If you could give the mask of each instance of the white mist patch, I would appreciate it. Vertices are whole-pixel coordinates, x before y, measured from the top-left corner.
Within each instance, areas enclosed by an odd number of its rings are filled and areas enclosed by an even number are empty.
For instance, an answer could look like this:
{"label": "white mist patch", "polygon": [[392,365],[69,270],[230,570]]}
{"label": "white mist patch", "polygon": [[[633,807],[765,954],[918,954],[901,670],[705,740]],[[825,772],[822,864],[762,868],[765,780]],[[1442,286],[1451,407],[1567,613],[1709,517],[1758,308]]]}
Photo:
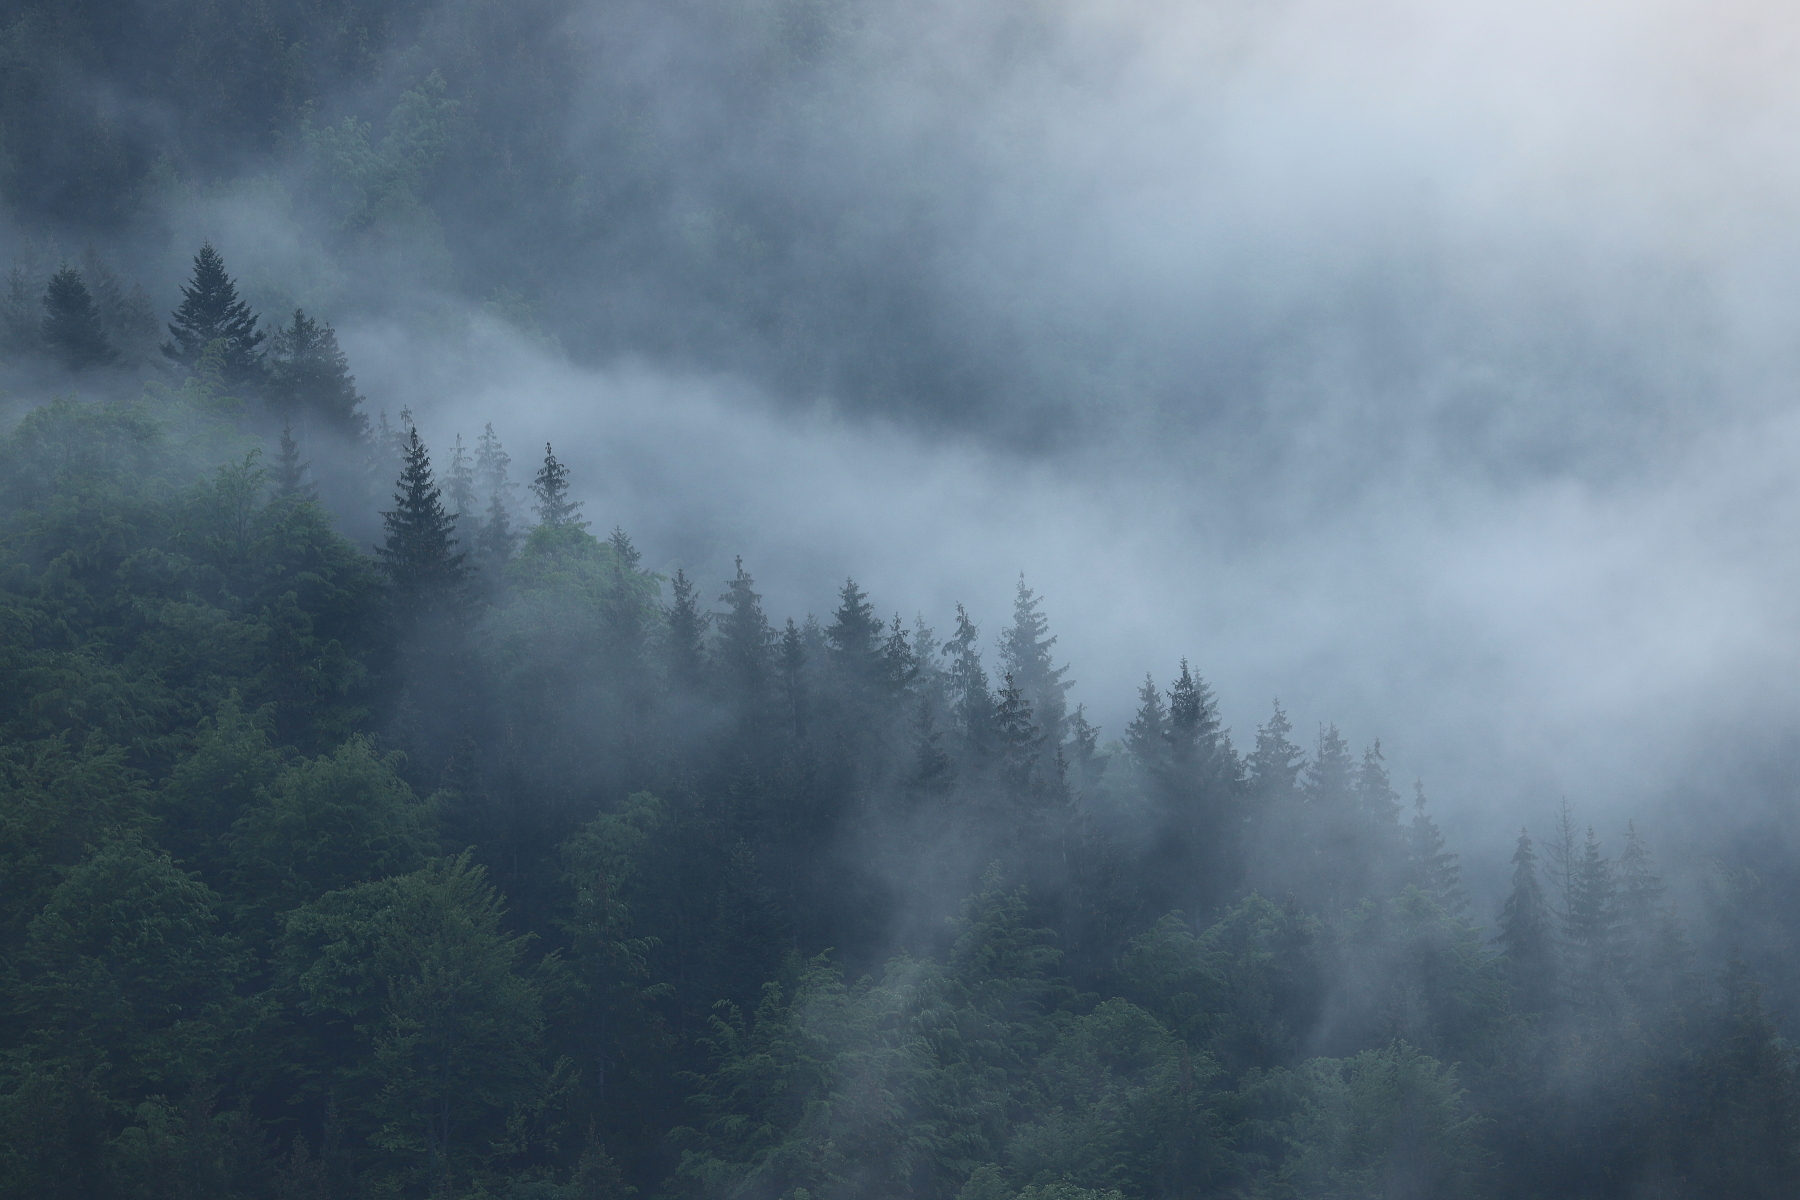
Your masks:
{"label": "white mist patch", "polygon": [[597,532],[625,527],[657,571],[682,567],[714,596],[741,553],[774,620],[831,612],[841,580],[853,576],[885,614],[923,615],[942,631],[961,600],[992,640],[1006,625],[1019,572],[1042,597],[1083,700],[1109,739],[1120,736],[1146,670],[1166,687],[1183,655],[1216,687],[1240,749],[1279,696],[1305,741],[1318,722],[1337,722],[1357,746],[1381,738],[1399,783],[1419,776],[1467,848],[1496,843],[1523,818],[1539,823],[1564,794],[1605,822],[1655,810],[1729,729],[1754,742],[1797,712],[1791,669],[1800,627],[1794,564],[1800,561],[1800,495],[1788,466],[1800,455],[1800,420],[1785,418],[1728,429],[1632,479],[1603,486],[1556,481],[1470,482],[1451,464],[1409,459],[1404,470],[1349,495],[1309,494],[1306,473],[1290,469],[1267,481],[1297,500],[1280,520],[1237,506],[1225,487],[1148,448],[1123,464],[1116,451],[1048,463],[921,437],[894,427],[785,410],[725,378],[675,377],[634,365],[589,372],[544,355],[504,327],[477,317],[457,342],[362,330],[349,346],[369,393],[412,406],[439,461],[454,432],[469,442],[492,420],[524,482],[552,440]]}

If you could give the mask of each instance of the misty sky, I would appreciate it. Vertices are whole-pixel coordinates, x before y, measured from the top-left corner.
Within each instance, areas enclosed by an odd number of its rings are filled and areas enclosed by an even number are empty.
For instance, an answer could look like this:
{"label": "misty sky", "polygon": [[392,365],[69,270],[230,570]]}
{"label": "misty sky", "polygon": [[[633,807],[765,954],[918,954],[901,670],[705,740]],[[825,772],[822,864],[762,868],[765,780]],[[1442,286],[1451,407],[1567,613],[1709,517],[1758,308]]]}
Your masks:
{"label": "misty sky", "polygon": [[[654,565],[721,581],[741,552],[776,618],[830,610],[835,585],[852,574],[884,609],[946,625],[960,599],[991,637],[1005,625],[1019,572],[1040,592],[1090,713],[1118,737],[1145,670],[1165,684],[1183,654],[1216,686],[1240,749],[1279,696],[1307,741],[1319,721],[1337,721],[1357,747],[1380,736],[1399,782],[1422,776],[1453,837],[1492,837],[1568,798],[1604,815],[1716,804],[1721,760],[1780,754],[1795,717],[1797,362],[1800,23],[1774,2],[1205,2],[870,5],[844,51],[747,137],[723,141],[705,52],[645,35],[618,50],[618,5],[578,7],[559,33],[610,80],[625,72],[656,98],[649,136],[689,154],[665,227],[704,241],[721,181],[779,197],[817,232],[791,259],[798,292],[815,264],[903,280],[918,302],[921,344],[968,356],[968,387],[930,404],[901,388],[855,400],[781,376],[629,353],[571,357],[443,294],[421,268],[405,306],[366,304],[353,265],[321,260],[305,213],[268,177],[168,200],[159,270],[174,280],[200,237],[212,237],[266,312],[300,299],[335,319],[372,411],[411,405],[435,448],[492,420],[520,468],[553,439],[597,527],[626,526]],[[571,103],[564,153],[595,156],[607,114],[579,93]],[[658,301],[597,277],[562,296],[596,311]],[[808,343],[850,359],[865,329],[840,328]]]}

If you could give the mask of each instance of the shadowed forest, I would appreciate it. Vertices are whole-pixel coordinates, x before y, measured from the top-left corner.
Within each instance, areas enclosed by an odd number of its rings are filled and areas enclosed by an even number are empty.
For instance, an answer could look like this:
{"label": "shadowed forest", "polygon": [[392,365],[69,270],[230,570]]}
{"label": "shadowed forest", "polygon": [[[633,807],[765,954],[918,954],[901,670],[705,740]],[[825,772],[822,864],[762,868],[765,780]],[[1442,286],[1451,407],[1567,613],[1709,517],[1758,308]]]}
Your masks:
{"label": "shadowed forest", "polygon": [[[1422,785],[1390,779],[1379,744],[1352,748],[1332,725],[1302,736],[1278,705],[1240,746],[1221,726],[1213,692],[1187,660],[1144,682],[1130,726],[1108,736],[1074,704],[1045,605],[1022,579],[1010,619],[984,632],[966,612],[904,619],[848,581],[812,615],[765,613],[749,563],[724,580],[649,573],[628,533],[583,510],[552,447],[513,456],[491,426],[433,451],[405,415],[369,424],[335,332],[298,311],[266,339],[217,252],[203,246],[168,325],[160,377],[131,392],[105,308],[73,265],[46,280],[36,345],[104,394],[50,399],[29,410],[4,440],[0,796],[4,1067],[0,1090],[0,1190],[18,1198],[473,1196],[1161,1200],[1174,1197],[1775,1196],[1790,1194],[1800,1122],[1795,1063],[1752,968],[1721,943],[1756,920],[1751,883],[1717,901],[1698,946],[1635,825],[1605,840],[1566,805],[1555,827],[1519,833],[1509,893],[1498,913],[1473,912]],[[297,426],[363,457],[323,498]],[[326,502],[381,513],[372,553],[337,534]]]}
{"label": "shadowed forest", "polygon": [[[789,611],[751,543],[711,556],[605,509],[615,492],[580,474],[624,385],[554,407],[542,381],[628,362],[679,382],[720,378],[827,427],[1019,454],[1003,462],[1175,481],[1138,527],[1215,505],[1222,560],[1283,590],[1404,603],[1357,587],[1403,560],[1345,533],[1385,523],[1441,556],[1463,527],[1412,523],[1420,512],[1498,511],[1533,485],[1593,495],[1700,438],[1712,413],[1752,414],[1793,340],[1719,230],[1684,240],[1597,191],[1610,235],[1683,248],[1675,265],[1565,233],[1554,137],[1518,136],[1547,162],[1553,235],[1481,223],[1513,197],[1485,174],[1433,176],[1393,166],[1434,133],[1380,123],[1338,59],[1320,101],[1288,85],[1310,50],[1231,76],[1264,49],[1251,5],[1195,5],[1186,25],[1154,6],[829,0],[0,1],[0,710],[0,1200],[1775,1200],[1800,1194],[1800,1054],[1783,1032],[1800,1011],[1800,861],[1792,831],[1792,741],[1717,738],[1743,712],[1786,730],[1783,694],[1702,628],[1670,654],[1656,630],[1744,613],[1756,662],[1782,676],[1784,605],[1647,537],[1654,578],[1719,578],[1717,591],[1651,593],[1621,566],[1592,627],[1477,573],[1505,621],[1477,657],[1570,660],[1566,675],[1431,676],[1432,701],[1482,724],[1490,764],[1597,745],[1522,736],[1516,710],[1580,711],[1594,627],[1624,630],[1632,667],[1718,659],[1742,710],[1697,687],[1631,746],[1694,738],[1710,789],[1628,810],[1578,795],[1506,820],[1508,846],[1448,844],[1439,818],[1537,785],[1400,774],[1381,748],[1271,705],[1228,730],[1217,660],[1256,634],[1226,624],[1156,664],[1133,699],[1073,678],[1071,651],[1109,631],[1058,622],[1062,594],[1028,572],[1007,611],[913,611],[849,579]],[[1744,494],[1691,491],[1642,519],[1667,526],[1715,501],[1732,520],[1701,532],[1747,561],[1779,561],[1780,491],[1759,474],[1789,443],[1752,424],[1727,461]],[[1536,540],[1499,521],[1466,541],[1554,596],[1585,543]],[[954,492],[909,548],[862,531],[862,559],[931,574],[930,547],[984,531]],[[1433,660],[1424,622],[1350,631],[1370,657],[1290,656],[1319,669]],[[509,392],[432,395],[504,338],[519,376]],[[1511,143],[1451,109],[1457,155]],[[1198,519],[1142,553],[1176,559],[1216,531]],[[1148,603],[1096,565],[1088,582],[1125,611]],[[898,496],[807,494],[858,515]],[[1682,191],[1675,209],[1744,216]]]}

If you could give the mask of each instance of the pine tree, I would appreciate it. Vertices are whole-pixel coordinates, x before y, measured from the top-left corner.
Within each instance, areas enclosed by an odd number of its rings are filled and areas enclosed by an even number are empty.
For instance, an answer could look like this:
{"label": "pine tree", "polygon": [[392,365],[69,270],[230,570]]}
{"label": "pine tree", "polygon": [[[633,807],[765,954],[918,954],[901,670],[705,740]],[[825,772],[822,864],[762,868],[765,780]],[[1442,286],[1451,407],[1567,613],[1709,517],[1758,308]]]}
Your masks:
{"label": "pine tree", "polygon": [[[1409,864],[1413,882],[1452,916],[1461,917],[1469,905],[1461,883],[1458,855],[1447,851],[1442,833],[1428,811],[1422,782],[1416,781],[1414,811],[1410,829]],[[1379,768],[1379,742],[1369,752]],[[1381,773],[1384,783],[1387,774],[1383,769]],[[1366,771],[1371,759],[1365,757]]]}
{"label": "pine tree", "polygon": [[962,741],[965,759],[978,759],[988,753],[993,743],[994,702],[978,647],[978,629],[959,602],[956,607],[957,630],[944,644],[941,653],[951,661],[947,674],[952,714]]}
{"label": "pine tree", "polygon": [[512,491],[508,470],[511,461],[494,432],[492,424],[488,423],[478,441],[474,467],[476,485],[487,498],[485,513],[475,536],[476,559],[483,576],[490,580],[497,580],[503,567],[510,561],[516,548],[517,536],[513,529],[508,502]]}
{"label": "pine tree", "polygon": [[362,401],[331,324],[322,325],[296,307],[290,325],[276,328],[267,361],[270,405],[286,417],[318,422],[346,435],[359,436],[368,428],[367,418],[357,410]]}
{"label": "pine tree", "polygon": [[953,781],[954,771],[951,759],[942,747],[942,738],[932,706],[928,701],[921,699],[914,711],[911,730],[912,738],[913,764],[910,782],[915,789],[928,796],[940,796],[948,792]]}
{"label": "pine tree", "polygon": [[445,492],[451,512],[458,518],[459,524],[465,528],[475,524],[477,503],[475,488],[475,477],[470,458],[464,448],[462,437],[459,432],[455,436],[449,463],[446,471]]}
{"label": "pine tree", "polygon": [[798,742],[806,736],[809,712],[806,672],[807,655],[805,635],[790,617],[786,622],[779,648],[779,658],[783,695],[789,726],[789,735]]}
{"label": "pine tree", "polygon": [[1084,704],[1078,704],[1069,719],[1070,764],[1077,784],[1085,796],[1095,791],[1108,765],[1107,757],[1099,753],[1099,729],[1086,719]]}
{"label": "pine tree", "polygon": [[530,488],[538,500],[536,509],[541,525],[553,528],[568,526],[585,529],[589,523],[577,520],[582,504],[569,498],[568,469],[555,458],[550,444],[546,443],[544,461]]}
{"label": "pine tree", "polygon": [[697,694],[701,685],[704,667],[704,638],[709,615],[700,609],[693,583],[679,567],[671,581],[672,603],[665,611],[668,631],[666,645],[666,667],[671,683],[688,694]]}
{"label": "pine tree", "polygon": [[1201,678],[1193,674],[1184,657],[1180,662],[1178,677],[1169,691],[1166,735],[1169,745],[1169,764],[1176,778],[1184,784],[1197,784],[1215,790],[1234,784],[1236,773],[1235,756],[1224,733],[1213,691]]}
{"label": "pine tree", "polygon": [[838,592],[840,603],[825,633],[839,677],[850,685],[852,695],[866,699],[869,693],[886,675],[883,653],[883,626],[867,597],[851,579],[847,579]]}
{"label": "pine tree", "polygon": [[303,480],[309,464],[301,461],[299,446],[292,434],[291,428],[284,426],[279,441],[279,448],[271,481],[274,494],[278,497],[298,496],[304,499],[315,499],[316,488]]}
{"label": "pine tree", "polygon": [[237,387],[258,385],[266,378],[260,347],[266,336],[256,328],[258,317],[238,296],[234,283],[226,273],[222,258],[208,241],[196,255],[190,283],[182,287],[183,300],[168,327],[172,340],[160,347],[165,356],[183,366],[194,368],[210,342],[222,341],[224,353],[222,371],[226,386]]}
{"label": "pine tree", "polygon": [[1004,780],[1017,798],[1023,798],[1033,784],[1033,774],[1046,739],[1034,721],[1029,699],[1011,676],[1007,675],[996,697],[994,712],[994,739]]}
{"label": "pine tree", "polygon": [[1051,651],[1058,639],[1048,635],[1048,619],[1039,609],[1039,600],[1021,576],[1017,586],[1013,622],[1001,640],[1000,657],[1004,671],[1014,679],[1036,716],[1036,722],[1051,752],[1061,745],[1065,736],[1066,693],[1075,685],[1064,677],[1070,668],[1054,666]]}
{"label": "pine tree", "polygon": [[83,251],[81,267],[105,330],[115,344],[144,342],[155,337],[157,322],[153,306],[141,285],[134,285],[130,292],[126,292],[117,276],[91,244]]}
{"label": "pine tree", "polygon": [[376,552],[396,591],[412,603],[450,597],[465,579],[464,554],[456,552],[456,518],[443,508],[440,489],[435,484],[427,451],[414,427],[408,431],[405,465],[396,485],[395,509],[383,513],[386,539]]}
{"label": "pine tree", "polygon": [[117,361],[118,353],[108,338],[97,308],[78,269],[66,266],[51,277],[43,301],[46,314],[42,322],[41,335],[44,345],[70,370],[111,365]]}
{"label": "pine tree", "polygon": [[715,652],[719,677],[731,708],[738,714],[740,732],[753,736],[760,731],[762,718],[768,706],[773,632],[760,605],[761,596],[754,591],[754,578],[744,570],[741,556],[735,560],[735,572],[720,600],[728,608],[716,618],[720,635]]}
{"label": "pine tree", "polygon": [[1258,729],[1255,746],[1245,763],[1252,790],[1267,800],[1289,796],[1296,791],[1305,755],[1290,739],[1292,726],[1280,703],[1276,700],[1270,720]]}
{"label": "pine tree", "polygon": [[1162,694],[1148,672],[1139,691],[1139,707],[1126,729],[1125,742],[1139,771],[1152,780],[1161,779],[1166,771],[1169,751],[1168,722]]}
{"label": "pine tree", "polygon": [[1554,919],[1539,882],[1538,859],[1527,831],[1522,827],[1512,860],[1514,867],[1511,890],[1500,912],[1498,933],[1494,940],[1505,956],[1508,976],[1512,983],[1518,1007],[1527,1014],[1548,1011],[1556,998],[1557,970]]}
{"label": "pine tree", "polygon": [[1589,825],[1580,855],[1570,876],[1570,893],[1566,902],[1563,938],[1569,960],[1567,975],[1571,999],[1577,1008],[1595,1014],[1609,1010],[1614,998],[1615,974],[1619,959],[1617,885],[1611,862],[1604,857],[1593,827]]}

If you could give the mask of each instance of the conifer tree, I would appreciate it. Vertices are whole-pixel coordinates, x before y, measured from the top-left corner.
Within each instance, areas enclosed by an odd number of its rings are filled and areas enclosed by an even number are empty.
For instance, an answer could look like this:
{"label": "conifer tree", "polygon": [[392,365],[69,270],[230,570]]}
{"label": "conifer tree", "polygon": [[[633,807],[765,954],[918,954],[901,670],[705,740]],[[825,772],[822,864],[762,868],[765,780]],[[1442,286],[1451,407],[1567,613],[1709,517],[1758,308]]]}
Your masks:
{"label": "conifer tree", "polygon": [[1084,795],[1092,793],[1098,786],[1108,764],[1107,758],[1099,753],[1099,729],[1086,718],[1084,705],[1078,704],[1069,719],[1069,732],[1070,762],[1076,783]]}
{"label": "conifer tree", "polygon": [[118,353],[109,340],[97,308],[78,270],[66,265],[50,278],[43,302],[46,315],[42,321],[41,335],[44,345],[70,370],[111,365],[117,361]]}
{"label": "conifer tree", "polygon": [[715,651],[719,675],[732,709],[738,714],[740,731],[750,736],[758,732],[768,702],[771,671],[770,653],[774,636],[760,604],[761,596],[754,591],[754,578],[743,569],[741,556],[735,560],[735,573],[719,600],[728,607],[717,619],[720,637]]}
{"label": "conifer tree", "polygon": [[1539,882],[1538,858],[1528,832],[1522,827],[1511,861],[1514,867],[1510,891],[1501,910],[1495,943],[1501,947],[1519,1008],[1528,1013],[1544,1012],[1555,1002],[1557,973],[1554,919]]}
{"label": "conifer tree", "polygon": [[509,506],[512,487],[508,475],[510,460],[489,422],[478,440],[474,466],[476,486],[487,497],[484,517],[475,534],[475,556],[483,576],[491,580],[497,579],[501,569],[512,559],[518,537],[513,528]]}
{"label": "conifer tree", "polygon": [[316,488],[303,480],[309,464],[301,461],[298,443],[294,438],[290,427],[284,425],[279,441],[279,447],[271,480],[274,494],[278,497],[299,496],[305,499],[315,499]]}
{"label": "conifer tree", "polygon": [[962,740],[965,756],[972,759],[985,755],[992,748],[994,703],[978,647],[978,629],[959,602],[956,607],[957,630],[944,644],[941,653],[950,660],[947,676],[953,716]]}
{"label": "conifer tree", "polygon": [[1012,677],[1036,715],[1036,723],[1052,753],[1061,745],[1065,735],[1066,694],[1075,685],[1064,677],[1070,668],[1054,666],[1051,651],[1058,639],[1048,634],[1048,619],[1039,609],[1039,600],[1021,575],[1017,585],[1013,622],[1001,640],[1000,657],[1004,672]]}
{"label": "conifer tree", "polygon": [[883,626],[867,596],[851,579],[847,579],[838,592],[840,603],[825,633],[839,677],[849,684],[852,696],[867,700],[886,674],[883,652]]}
{"label": "conifer tree", "polygon": [[466,529],[476,524],[477,503],[475,485],[475,475],[470,457],[464,449],[462,437],[459,432],[454,438],[450,459],[447,467],[444,491],[450,510],[458,519],[460,526]]}
{"label": "conifer tree", "polygon": [[806,672],[807,654],[805,637],[792,618],[787,618],[779,649],[779,658],[783,695],[789,726],[789,736],[798,742],[806,736],[809,712]]}
{"label": "conifer tree", "polygon": [[[1413,882],[1452,916],[1461,917],[1469,905],[1461,883],[1458,855],[1447,851],[1442,833],[1428,811],[1422,782],[1415,781],[1414,815],[1410,827],[1409,864]],[[1369,753],[1379,759],[1379,742]]]}
{"label": "conifer tree", "polygon": [[164,356],[189,369],[196,365],[210,342],[223,342],[222,374],[227,386],[236,387],[259,384],[266,378],[260,347],[266,336],[256,328],[258,317],[238,296],[234,283],[227,274],[221,255],[207,242],[195,256],[191,281],[181,288],[183,299],[168,327],[172,340],[161,347]]}
{"label": "conifer tree", "polygon": [[556,459],[550,444],[546,443],[544,461],[530,488],[538,500],[536,510],[541,524],[553,528],[568,526],[586,528],[587,522],[577,520],[582,506],[580,502],[569,499],[568,469]]}
{"label": "conifer tree", "polygon": [[1265,798],[1277,798],[1291,795],[1297,789],[1300,772],[1306,756],[1291,740],[1292,725],[1280,704],[1276,700],[1270,720],[1258,729],[1255,745],[1245,764],[1252,790]]}
{"label": "conifer tree", "polygon": [[1610,1008],[1615,996],[1615,975],[1619,958],[1618,933],[1617,885],[1611,862],[1603,855],[1593,827],[1589,826],[1578,861],[1570,876],[1570,894],[1566,903],[1563,937],[1569,960],[1566,976],[1572,1001],[1578,1009],[1597,1014]]}
{"label": "conifer tree", "polygon": [[395,509],[383,513],[386,539],[376,552],[396,591],[411,602],[450,597],[465,579],[464,554],[456,551],[456,518],[445,510],[426,449],[415,428],[408,429],[405,465],[396,484]]}
{"label": "conifer tree", "polygon": [[1171,766],[1180,778],[1191,780],[1197,777],[1211,780],[1219,774],[1219,758],[1221,754],[1221,724],[1212,690],[1207,684],[1192,673],[1186,657],[1181,660],[1177,680],[1169,691],[1166,732]]}
{"label": "conifer tree", "polygon": [[912,736],[913,764],[910,783],[918,791],[930,796],[940,796],[949,790],[954,777],[954,769],[950,758],[942,746],[942,737],[932,705],[922,698],[914,709],[911,732]]}
{"label": "conifer tree", "polygon": [[1139,706],[1133,719],[1126,727],[1125,742],[1138,768],[1152,779],[1160,779],[1166,769],[1169,750],[1168,724],[1162,693],[1155,684],[1152,676],[1147,673],[1139,692]]}
{"label": "conifer tree", "polygon": [[128,293],[116,276],[91,243],[83,252],[81,263],[82,274],[89,287],[104,328],[115,344],[141,343],[155,337],[157,324],[154,308],[141,285],[134,285]]}
{"label": "conifer tree", "polygon": [[346,435],[359,436],[368,428],[367,418],[358,410],[362,400],[331,324],[321,324],[296,307],[290,325],[276,328],[267,361],[270,405],[287,417],[319,422]]}
{"label": "conifer tree", "polygon": [[1003,778],[1019,799],[1031,788],[1034,770],[1046,739],[1034,721],[1029,699],[1011,676],[1007,675],[996,697],[994,712],[994,739],[1000,762]]}
{"label": "conifer tree", "polygon": [[665,612],[668,631],[666,645],[666,667],[671,683],[690,694],[699,692],[704,666],[704,638],[709,615],[700,609],[693,582],[686,577],[684,570],[678,568],[671,581],[672,602]]}

